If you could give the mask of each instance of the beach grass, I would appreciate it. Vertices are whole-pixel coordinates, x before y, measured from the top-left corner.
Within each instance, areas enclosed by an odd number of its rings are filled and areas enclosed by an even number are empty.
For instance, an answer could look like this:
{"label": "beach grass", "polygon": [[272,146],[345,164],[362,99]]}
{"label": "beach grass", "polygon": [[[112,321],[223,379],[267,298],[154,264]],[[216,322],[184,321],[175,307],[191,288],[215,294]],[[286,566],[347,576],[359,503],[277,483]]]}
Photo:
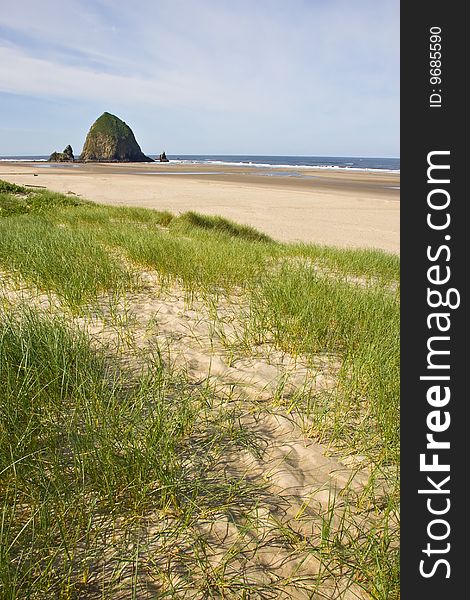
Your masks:
{"label": "beach grass", "polygon": [[[320,275],[313,268],[285,263],[279,271],[264,279],[253,293],[251,306],[252,328],[256,336],[261,331],[274,339],[275,344],[291,354],[311,355],[330,354],[343,357],[339,386],[335,399],[329,399],[330,409],[326,412],[320,411],[330,436],[334,434],[334,439],[348,439],[348,443],[363,449],[365,439],[369,440],[370,447],[380,451],[382,460],[397,462],[399,443],[399,356],[397,352],[399,337],[399,306],[396,293],[377,287],[363,287]],[[357,417],[356,427],[351,427],[351,421]],[[378,437],[374,442],[370,435]]]}
{"label": "beach grass", "polygon": [[72,231],[51,224],[50,220],[40,214],[23,214],[0,220],[0,262],[3,268],[44,290],[55,293],[71,306],[77,306],[86,302],[104,290],[115,290],[128,282],[129,276],[95,238],[84,230]]}
{"label": "beach grass", "polygon": [[[43,597],[75,597],[88,588],[92,598],[98,587],[106,598],[112,592],[115,575],[99,573],[107,552],[116,567],[135,553],[125,546],[130,536],[138,539],[140,526],[149,512],[170,520],[172,536],[185,531],[202,511],[208,513],[243,502],[245,493],[239,483],[216,478],[211,471],[227,436],[220,427],[211,429],[210,419],[205,421],[207,429],[194,436],[196,414],[200,414],[210,399],[210,390],[201,394],[181,378],[165,372],[158,361],[152,363],[152,368],[136,377],[112,368],[104,356],[92,348],[86,335],[62,317],[47,315],[21,305],[15,312],[0,313],[0,382],[2,397],[0,442],[2,511],[1,529],[0,580],[3,598]],[[137,591],[131,577],[127,584],[133,595]],[[117,557],[113,555],[120,540],[124,542]],[[196,458],[187,460],[192,451]]]}
{"label": "beach grass", "polygon": [[[145,288],[142,271],[155,273],[164,289],[176,284],[215,308],[220,298],[232,299],[241,335],[234,347],[242,352],[269,345],[307,364],[321,356],[338,365],[334,389],[312,391],[308,386],[286,399],[285,408],[302,419],[305,434],[345,455],[365,459],[372,476],[362,495],[351,499],[338,524],[334,503],[322,518],[321,535],[315,543],[302,542],[305,552],[321,561],[324,575],[318,574],[318,586],[333,573],[344,573],[376,600],[399,598],[399,559],[397,541],[399,438],[399,258],[380,251],[339,249],[307,244],[281,244],[248,226],[192,212],[180,215],[138,208],[101,206],[78,198],[0,181],[0,270],[4,275],[0,314],[1,474],[0,584],[4,598],[83,597],[112,597],[116,589],[128,589],[128,597],[139,597],[142,573],[153,572],[160,597],[193,597],[247,598],[278,589],[272,582],[258,588],[241,573],[238,560],[246,560],[246,548],[231,548],[215,568],[200,523],[224,512],[246,523],[246,537],[256,524],[252,514],[265,491],[242,478],[231,478],[215,468],[231,448],[246,448],[257,454],[257,443],[242,426],[239,413],[221,401],[217,387],[205,382],[196,385],[185,373],[168,368],[157,345],[137,370],[91,339],[82,316],[101,310],[104,297],[119,299]],[[57,298],[60,309],[46,309],[39,303],[14,301],[11,293],[23,289]],[[291,552],[300,545],[299,537],[279,524],[277,533]],[[158,532],[158,547],[149,546],[149,528]],[[358,516],[364,512],[369,515],[368,526],[358,527]],[[176,579],[167,572],[170,564],[178,565]],[[224,329],[214,308],[214,326]]]}

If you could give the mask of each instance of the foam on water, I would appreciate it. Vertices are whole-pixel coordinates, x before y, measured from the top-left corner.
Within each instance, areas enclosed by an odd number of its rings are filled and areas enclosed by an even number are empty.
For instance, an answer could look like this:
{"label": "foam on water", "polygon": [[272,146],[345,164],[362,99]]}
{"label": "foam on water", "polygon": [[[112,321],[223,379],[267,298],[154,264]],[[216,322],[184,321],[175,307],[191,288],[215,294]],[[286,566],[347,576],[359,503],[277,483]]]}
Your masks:
{"label": "foam on water", "polygon": [[[282,170],[286,171],[293,170],[300,171],[310,169],[339,170],[396,173],[400,173],[400,162],[399,158],[361,157],[284,156],[218,155],[167,155],[171,163],[185,165],[209,165],[241,168],[246,167],[268,170]],[[0,161],[13,162],[47,162],[48,156],[0,156]],[[149,155],[153,158],[156,158],[158,163],[158,155]]]}

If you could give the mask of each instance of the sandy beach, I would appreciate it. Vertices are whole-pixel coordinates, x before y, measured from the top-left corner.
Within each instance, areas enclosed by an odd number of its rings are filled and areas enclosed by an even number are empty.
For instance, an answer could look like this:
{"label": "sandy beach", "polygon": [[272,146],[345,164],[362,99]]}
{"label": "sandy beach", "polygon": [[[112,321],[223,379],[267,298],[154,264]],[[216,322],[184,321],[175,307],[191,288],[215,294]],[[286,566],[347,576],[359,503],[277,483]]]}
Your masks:
{"label": "sandy beach", "polygon": [[0,178],[22,185],[43,187],[106,204],[136,206],[165,210],[178,214],[190,210],[210,215],[219,215],[256,228],[281,241],[293,242],[298,241],[345,247],[370,247],[399,254],[400,175],[396,173],[372,171],[348,171],[317,169],[265,169],[247,166],[205,165],[173,163],[137,164],[86,164],[60,165],[43,163],[0,162]]}

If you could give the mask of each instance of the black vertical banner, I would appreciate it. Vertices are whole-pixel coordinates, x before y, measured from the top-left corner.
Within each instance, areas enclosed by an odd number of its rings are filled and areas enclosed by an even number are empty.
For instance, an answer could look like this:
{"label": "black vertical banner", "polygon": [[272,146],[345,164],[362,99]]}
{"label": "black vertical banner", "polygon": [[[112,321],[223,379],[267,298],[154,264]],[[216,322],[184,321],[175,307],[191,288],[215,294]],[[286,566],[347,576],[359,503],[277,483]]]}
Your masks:
{"label": "black vertical banner", "polygon": [[465,548],[470,533],[469,520],[464,511],[469,504],[465,487],[470,456],[470,424],[467,420],[468,393],[464,385],[464,378],[470,367],[467,363],[466,339],[470,332],[468,324],[468,280],[470,272],[470,227],[465,208],[470,202],[463,180],[470,167],[464,164],[470,153],[463,150],[463,137],[470,135],[467,116],[462,109],[466,94],[469,51],[466,47],[465,22],[461,3],[429,1],[422,3],[401,3],[401,279],[402,283],[401,376],[401,478],[402,484],[401,557],[401,590],[403,600],[470,597],[468,579],[468,552]]}

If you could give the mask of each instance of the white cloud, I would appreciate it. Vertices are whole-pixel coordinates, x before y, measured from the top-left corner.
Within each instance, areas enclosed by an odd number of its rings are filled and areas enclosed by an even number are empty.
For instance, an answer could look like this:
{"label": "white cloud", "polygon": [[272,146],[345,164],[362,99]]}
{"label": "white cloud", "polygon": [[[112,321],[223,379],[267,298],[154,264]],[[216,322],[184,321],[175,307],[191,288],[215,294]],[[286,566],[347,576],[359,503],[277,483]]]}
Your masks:
{"label": "white cloud", "polygon": [[209,79],[203,80],[198,76],[161,71],[153,79],[129,75],[117,75],[74,66],[65,65],[48,60],[31,57],[16,49],[0,46],[0,91],[49,98],[59,97],[80,100],[92,100],[107,103],[117,101],[131,105],[138,103],[152,107],[193,107],[197,109],[222,110],[249,110],[256,107],[249,92],[243,89],[229,88]]}
{"label": "white cloud", "polygon": [[[68,0],[65,6],[61,0],[16,0],[7,11],[0,11],[0,26],[8,29],[8,40],[0,44],[0,91],[36,98],[91,103],[95,105],[127,107],[144,112],[162,109],[171,122],[178,122],[178,111],[213,114],[215,123],[233,119],[239,129],[230,134],[246,140],[269,127],[294,133],[304,148],[306,135],[318,136],[315,145],[346,135],[352,145],[363,138],[365,124],[374,123],[378,145],[380,135],[389,135],[397,147],[398,136],[399,74],[398,0],[291,0],[271,0],[226,2],[221,0],[140,0],[138,5],[119,0]],[[217,140],[216,132],[206,134]]]}

